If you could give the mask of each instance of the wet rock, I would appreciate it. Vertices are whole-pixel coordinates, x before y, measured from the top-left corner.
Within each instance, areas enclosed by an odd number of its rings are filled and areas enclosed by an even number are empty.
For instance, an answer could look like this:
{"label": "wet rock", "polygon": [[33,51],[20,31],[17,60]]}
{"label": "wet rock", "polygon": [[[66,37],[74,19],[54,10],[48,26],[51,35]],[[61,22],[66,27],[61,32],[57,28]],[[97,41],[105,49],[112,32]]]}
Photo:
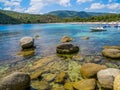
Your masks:
{"label": "wet rock", "polygon": [[42,75],[45,81],[50,82],[54,80],[56,76],[56,74],[52,74],[48,73],[49,74]]}
{"label": "wet rock", "polygon": [[62,45],[58,45],[56,49],[56,52],[59,54],[70,54],[77,53],[79,51],[79,47],[77,46],[75,46],[71,44],[60,44]]}
{"label": "wet rock", "polygon": [[63,86],[58,86],[60,87],[54,87],[50,90],[65,90]]}
{"label": "wet rock", "polygon": [[44,81],[36,81],[32,82],[32,87],[38,90],[48,90],[50,87],[48,82]]}
{"label": "wet rock", "polygon": [[83,36],[82,39],[84,40],[88,40],[90,38],[87,36]]}
{"label": "wet rock", "polygon": [[104,50],[102,52],[103,56],[115,59],[119,59],[120,57],[120,46],[108,46],[104,47]]}
{"label": "wet rock", "polygon": [[23,49],[25,49],[30,48],[34,46],[34,39],[31,37],[22,37],[24,38],[20,39],[20,44]]}
{"label": "wet rock", "polygon": [[67,36],[63,36],[61,40],[62,44],[63,43],[69,42],[73,40],[71,37]]}
{"label": "wet rock", "polygon": [[66,82],[64,86],[65,90],[74,90],[73,86],[73,82],[68,82],[67,84]]}
{"label": "wet rock", "polygon": [[84,79],[80,81],[74,83],[73,86],[76,90],[95,90],[96,84],[96,80],[94,79]]}
{"label": "wet rock", "polygon": [[59,83],[63,83],[66,77],[66,73],[64,72],[60,72],[56,77],[56,78],[55,82]]}
{"label": "wet rock", "polygon": [[114,85],[114,90],[120,90],[120,74],[119,74],[115,76]]}
{"label": "wet rock", "polygon": [[96,76],[97,72],[103,69],[104,69],[108,68],[104,65],[102,65],[91,63],[86,63],[82,65],[80,69],[81,74],[84,78],[88,78]]}
{"label": "wet rock", "polygon": [[27,90],[25,89],[29,88],[30,84],[30,76],[27,74],[20,72],[14,72],[14,73],[7,76],[0,81],[0,90]]}
{"label": "wet rock", "polygon": [[100,84],[103,88],[113,89],[113,85],[114,79],[116,75],[120,74],[120,70],[119,69],[111,68],[106,68],[108,69],[101,70],[97,73],[97,77]]}

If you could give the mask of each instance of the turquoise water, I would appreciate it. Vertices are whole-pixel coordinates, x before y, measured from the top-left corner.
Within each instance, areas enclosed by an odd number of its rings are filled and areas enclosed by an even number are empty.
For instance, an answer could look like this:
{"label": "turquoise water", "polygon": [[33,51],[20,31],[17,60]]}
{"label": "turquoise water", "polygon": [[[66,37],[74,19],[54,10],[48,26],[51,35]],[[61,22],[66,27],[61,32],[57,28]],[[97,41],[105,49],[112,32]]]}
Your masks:
{"label": "turquoise water", "polygon": [[[40,57],[49,55],[57,53],[56,52],[55,50],[57,45],[61,43],[60,40],[62,36],[69,36],[73,37],[73,41],[72,43],[79,46],[80,48],[80,53],[84,55],[101,55],[101,51],[103,46],[108,45],[120,45],[120,28],[113,28],[115,27],[107,28],[106,27],[107,31],[103,32],[90,32],[90,28],[98,25],[88,24],[22,24],[18,25],[0,25],[0,64],[2,64],[5,62],[10,63],[25,60],[27,60]],[[36,47],[34,55],[27,57],[17,55],[17,54],[21,49],[20,44],[19,46],[19,41],[22,37],[26,36],[30,36],[34,37],[35,35],[39,35],[40,37],[36,39],[35,40],[35,45]],[[90,37],[90,39],[86,40],[81,39],[83,38],[81,37],[86,36]]]}

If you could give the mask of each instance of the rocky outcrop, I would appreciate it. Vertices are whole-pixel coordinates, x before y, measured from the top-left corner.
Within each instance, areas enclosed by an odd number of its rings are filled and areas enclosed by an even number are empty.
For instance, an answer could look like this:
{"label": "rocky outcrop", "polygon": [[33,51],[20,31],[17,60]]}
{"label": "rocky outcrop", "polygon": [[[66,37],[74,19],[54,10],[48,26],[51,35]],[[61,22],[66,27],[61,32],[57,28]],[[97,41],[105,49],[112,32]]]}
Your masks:
{"label": "rocky outcrop", "polygon": [[120,59],[120,46],[108,46],[104,47],[104,50],[102,52],[103,56],[110,58],[114,58],[112,59],[116,58],[114,59]]}
{"label": "rocky outcrop", "polygon": [[69,42],[73,40],[71,37],[67,36],[63,36],[61,40],[62,44],[63,43]]}
{"label": "rocky outcrop", "polygon": [[112,89],[113,89],[113,85],[114,79],[116,75],[120,74],[120,70],[119,69],[111,68],[106,68],[108,69],[101,70],[97,73],[97,77],[100,84],[103,88]]}
{"label": "rocky outcrop", "polygon": [[20,72],[16,72],[12,74],[7,76],[0,81],[0,90],[27,90],[25,89],[29,88],[30,84],[30,76],[27,74]]}
{"label": "rocky outcrop", "polygon": [[91,63],[86,63],[82,65],[80,69],[81,74],[84,78],[88,78],[96,76],[98,71],[103,70],[101,69],[105,69],[108,68],[104,65],[102,65]]}
{"label": "rocky outcrop", "polygon": [[34,46],[34,39],[31,37],[24,37],[20,39],[20,44],[23,49],[25,49],[30,48]]}
{"label": "rocky outcrop", "polygon": [[115,76],[114,85],[114,90],[120,90],[120,74],[119,74]]}
{"label": "rocky outcrop", "polygon": [[70,54],[77,53],[79,51],[79,47],[77,46],[75,46],[71,44],[60,44],[62,45],[58,45],[56,49],[56,52],[59,54]]}
{"label": "rocky outcrop", "polygon": [[96,80],[94,79],[84,79],[80,81],[74,83],[73,86],[75,89],[76,90],[95,90],[96,84]]}

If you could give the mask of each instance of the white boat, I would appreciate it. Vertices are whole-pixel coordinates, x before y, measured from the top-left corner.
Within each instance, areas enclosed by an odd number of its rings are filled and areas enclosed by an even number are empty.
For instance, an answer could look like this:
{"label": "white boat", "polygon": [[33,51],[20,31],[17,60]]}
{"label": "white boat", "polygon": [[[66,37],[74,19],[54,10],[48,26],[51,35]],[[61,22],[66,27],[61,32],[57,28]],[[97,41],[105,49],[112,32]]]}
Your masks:
{"label": "white boat", "polygon": [[95,28],[91,28],[91,32],[97,32],[101,31],[105,31],[107,30],[102,27],[93,27]]}

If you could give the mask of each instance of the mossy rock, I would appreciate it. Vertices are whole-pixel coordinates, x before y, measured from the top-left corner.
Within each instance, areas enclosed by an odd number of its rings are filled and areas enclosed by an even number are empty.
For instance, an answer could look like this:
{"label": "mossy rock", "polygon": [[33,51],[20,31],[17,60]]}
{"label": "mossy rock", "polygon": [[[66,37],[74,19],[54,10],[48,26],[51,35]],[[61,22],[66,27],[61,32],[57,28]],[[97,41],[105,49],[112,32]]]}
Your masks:
{"label": "mossy rock", "polygon": [[73,86],[76,90],[95,90],[96,84],[96,80],[94,79],[85,79],[81,80],[77,82],[74,83]]}
{"label": "mossy rock", "polygon": [[42,76],[45,81],[50,82],[54,80],[56,76],[56,74],[46,73],[48,74],[43,74]]}
{"label": "mossy rock", "polygon": [[104,69],[108,68],[104,65],[102,65],[91,63],[86,63],[82,65],[80,69],[81,74],[84,78],[88,78],[95,77],[97,74],[97,72],[103,69]]}

